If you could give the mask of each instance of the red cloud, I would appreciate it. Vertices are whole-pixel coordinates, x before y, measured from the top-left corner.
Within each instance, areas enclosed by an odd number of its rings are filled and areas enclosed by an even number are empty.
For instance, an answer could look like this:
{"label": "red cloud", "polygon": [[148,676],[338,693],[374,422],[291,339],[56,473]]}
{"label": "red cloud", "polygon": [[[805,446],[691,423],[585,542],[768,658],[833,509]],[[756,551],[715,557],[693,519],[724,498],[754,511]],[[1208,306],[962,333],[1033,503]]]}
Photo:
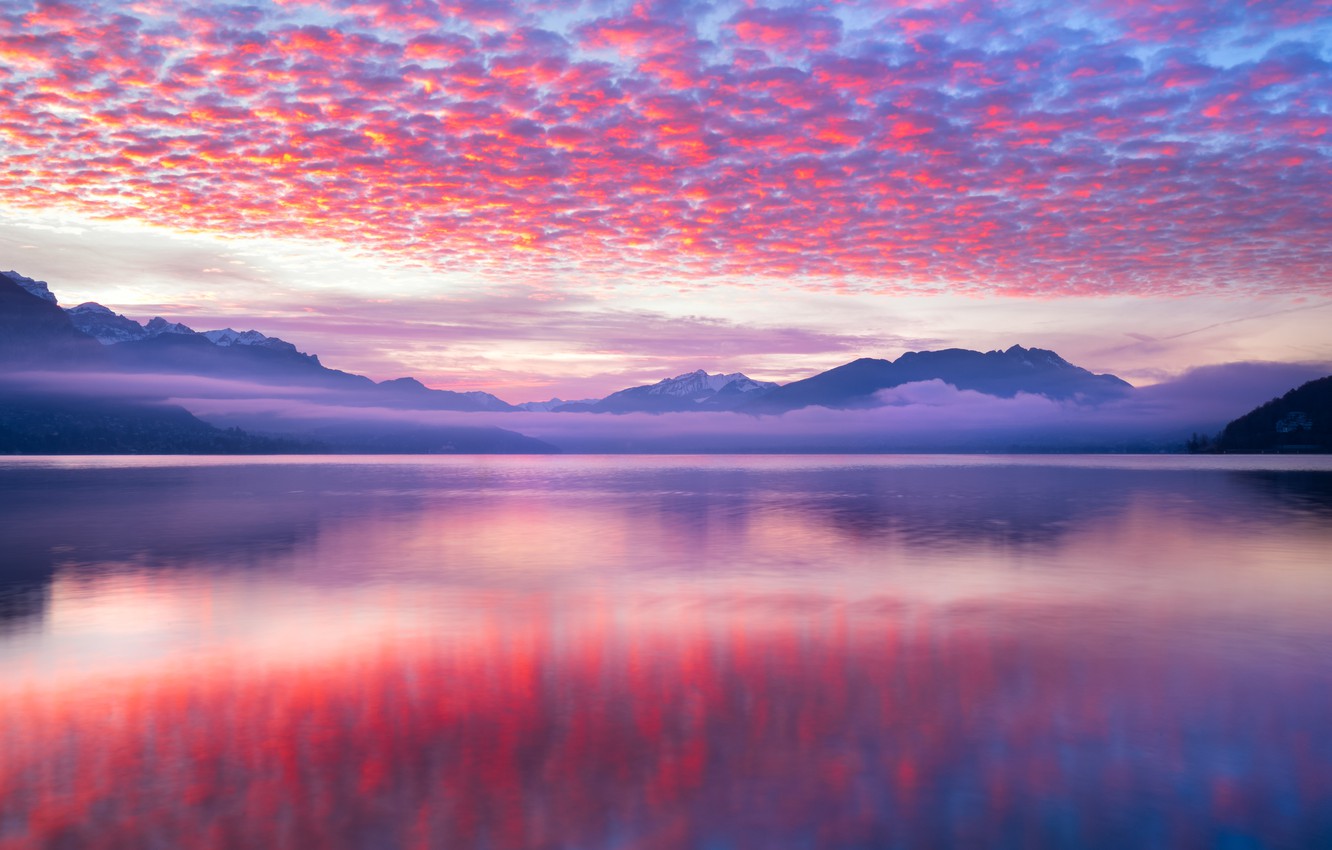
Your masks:
{"label": "red cloud", "polygon": [[787,53],[806,51],[825,51],[835,47],[842,39],[842,24],[838,19],[829,15],[813,14],[796,9],[760,8],[745,9],[731,18],[727,24],[739,41]]}
{"label": "red cloud", "polygon": [[[839,6],[836,14],[791,8],[723,7],[711,42],[683,7],[666,2],[589,19],[568,9],[415,0],[345,3],[294,1],[203,15],[174,5],[37,4],[0,18],[5,96],[0,102],[0,200],[11,207],[50,208],[228,233],[331,239],[416,262],[530,279],[571,270],[648,278],[808,276],[856,289],[1026,292],[1198,291],[1218,285],[1320,290],[1327,288],[1330,165],[1321,95],[1332,83],[1329,65],[1301,36],[1289,3],[1226,9],[1210,24],[1198,2],[1095,7],[1072,29],[1054,6],[1007,7],[979,0],[932,6]],[[1222,27],[1282,43],[1254,61],[1226,68],[1209,62],[1207,27]],[[1170,39],[1170,52],[1136,49]]]}

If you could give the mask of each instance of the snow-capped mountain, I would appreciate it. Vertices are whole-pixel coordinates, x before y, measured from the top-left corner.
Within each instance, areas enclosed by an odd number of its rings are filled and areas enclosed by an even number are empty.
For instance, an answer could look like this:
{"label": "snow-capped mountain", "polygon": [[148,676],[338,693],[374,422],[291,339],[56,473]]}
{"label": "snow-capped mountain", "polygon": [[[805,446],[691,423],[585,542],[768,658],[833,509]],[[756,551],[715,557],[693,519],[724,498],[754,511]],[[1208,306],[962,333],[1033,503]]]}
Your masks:
{"label": "snow-capped mountain", "polygon": [[776,388],[776,383],[756,381],[741,373],[721,374],[710,374],[701,369],[659,381],[655,384],[630,388],[612,394],[586,407],[568,405],[558,409],[569,410],[587,409],[591,412],[622,413],[637,412],[664,412],[694,410],[730,410],[748,399]]}
{"label": "snow-capped mountain", "polygon": [[57,304],[56,296],[51,291],[47,282],[34,279],[20,274],[13,270],[0,272],[3,276],[32,294],[52,304]]}
{"label": "snow-capped mountain", "polygon": [[298,350],[293,344],[277,338],[267,336],[256,330],[240,331],[230,328],[199,332],[180,322],[173,322],[157,316],[144,325],[95,302],[87,302],[65,310],[75,327],[105,345],[112,345],[155,337],[165,334],[198,335],[219,347],[254,346],[296,354]]}
{"label": "snow-capped mountain", "polygon": [[704,370],[700,369],[693,372],[663,380],[646,388],[648,394],[684,397],[696,400],[708,397],[730,387],[733,392],[748,392],[776,387],[775,383],[754,381],[742,373],[720,374],[709,374]]}
{"label": "snow-capped mountain", "polygon": [[231,328],[217,330],[205,331],[201,334],[214,344],[221,347],[242,346],[256,346],[283,351],[298,352],[297,348],[292,344],[281,339],[267,336],[255,330],[239,332]]}
{"label": "snow-capped mountain", "polygon": [[139,323],[94,302],[87,302],[65,310],[75,327],[105,345],[111,345],[141,339],[148,335],[144,327]]}
{"label": "snow-capped mountain", "polygon": [[198,335],[197,332],[182,323],[169,321],[159,316],[149,321],[144,327],[146,337],[154,337],[166,334],[189,335]]}

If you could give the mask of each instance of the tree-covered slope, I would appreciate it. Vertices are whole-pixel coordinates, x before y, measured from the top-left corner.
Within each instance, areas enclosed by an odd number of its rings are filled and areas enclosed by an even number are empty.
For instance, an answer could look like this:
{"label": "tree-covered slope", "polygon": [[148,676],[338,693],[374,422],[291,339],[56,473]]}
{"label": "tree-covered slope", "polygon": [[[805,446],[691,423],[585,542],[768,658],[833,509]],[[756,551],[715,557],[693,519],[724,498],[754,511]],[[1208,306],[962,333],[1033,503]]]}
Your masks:
{"label": "tree-covered slope", "polygon": [[1306,383],[1227,424],[1214,446],[1215,450],[1225,452],[1332,452],[1332,375]]}

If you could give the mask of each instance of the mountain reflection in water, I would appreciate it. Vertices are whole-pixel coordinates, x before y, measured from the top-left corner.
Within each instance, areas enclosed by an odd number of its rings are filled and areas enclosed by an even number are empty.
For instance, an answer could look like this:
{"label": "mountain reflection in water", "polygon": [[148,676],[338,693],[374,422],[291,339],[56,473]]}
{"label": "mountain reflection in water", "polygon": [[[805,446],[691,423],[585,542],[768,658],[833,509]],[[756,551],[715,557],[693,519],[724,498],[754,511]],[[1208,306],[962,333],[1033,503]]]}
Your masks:
{"label": "mountain reflection in water", "polygon": [[490,458],[265,462],[188,460],[22,461],[0,463],[0,525],[7,551],[0,587],[0,848],[251,847],[719,848],[1332,846],[1332,604],[1330,468],[1316,461],[1212,461],[869,458]]}

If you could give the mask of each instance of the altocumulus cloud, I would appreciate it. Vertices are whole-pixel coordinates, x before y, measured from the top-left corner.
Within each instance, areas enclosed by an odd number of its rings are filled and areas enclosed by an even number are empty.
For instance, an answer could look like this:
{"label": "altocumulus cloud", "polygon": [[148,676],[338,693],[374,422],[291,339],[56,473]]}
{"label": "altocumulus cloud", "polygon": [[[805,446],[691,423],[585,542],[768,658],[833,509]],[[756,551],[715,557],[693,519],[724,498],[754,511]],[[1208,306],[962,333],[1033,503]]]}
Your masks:
{"label": "altocumulus cloud", "polygon": [[962,0],[904,4],[854,1],[827,5],[693,4],[672,0],[522,4],[493,0],[265,0],[246,6],[200,6],[173,0],[15,0],[0,10],[0,203],[12,209],[53,209],[215,233],[329,239],[430,268],[478,270],[513,280],[614,273],[626,280],[772,278],[861,290],[1046,294],[1328,291],[1332,179],[1326,135],[1332,76],[1325,54],[1330,18],[1325,0],[1153,3]]}

